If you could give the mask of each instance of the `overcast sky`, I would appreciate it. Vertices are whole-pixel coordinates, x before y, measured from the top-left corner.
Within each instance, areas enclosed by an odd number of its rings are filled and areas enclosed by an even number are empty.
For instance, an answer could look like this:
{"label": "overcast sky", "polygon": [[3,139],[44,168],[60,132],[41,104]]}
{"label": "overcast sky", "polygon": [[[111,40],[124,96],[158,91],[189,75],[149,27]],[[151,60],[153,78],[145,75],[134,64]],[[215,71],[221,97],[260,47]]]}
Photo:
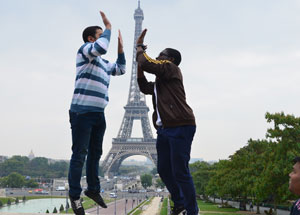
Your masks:
{"label": "overcast sky", "polygon": [[[197,120],[197,130],[191,152],[192,157],[207,160],[225,159],[247,143],[248,139],[264,138],[267,128],[273,126],[267,123],[264,117],[267,111],[273,113],[282,111],[300,117],[300,0],[141,0],[141,6],[145,15],[143,27],[148,29],[145,42],[148,46],[148,54],[155,58],[161,50],[167,47],[172,47],[180,50],[183,58],[181,65],[188,102],[193,109]],[[77,0],[0,0],[0,6],[0,66],[1,70],[0,89],[0,155],[28,155],[31,150],[38,156],[60,159],[69,159],[71,154],[71,132],[68,120],[68,114],[74,86],[76,52],[83,42],[81,36],[83,29],[91,25],[104,26],[98,11],[103,10],[112,23],[112,35],[110,47],[105,59],[115,62],[117,55],[117,29],[122,31],[127,62],[127,75],[112,78],[109,91],[110,101],[105,111],[107,126],[103,147],[103,160],[111,147],[112,139],[116,137],[125,112],[123,108],[127,102],[131,69],[135,22],[133,18],[134,11],[138,5],[137,0],[110,1],[92,0],[81,1]],[[147,97],[147,103],[150,108],[149,117],[153,114],[151,100]],[[136,129],[134,136],[139,136],[140,129]]]}

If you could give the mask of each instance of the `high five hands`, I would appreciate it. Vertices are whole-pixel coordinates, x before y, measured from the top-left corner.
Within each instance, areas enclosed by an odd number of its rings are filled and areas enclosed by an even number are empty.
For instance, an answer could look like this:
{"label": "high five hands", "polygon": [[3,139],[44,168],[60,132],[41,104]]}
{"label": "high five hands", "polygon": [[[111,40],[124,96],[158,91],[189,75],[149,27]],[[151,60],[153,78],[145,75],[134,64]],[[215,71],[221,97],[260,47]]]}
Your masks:
{"label": "high five hands", "polygon": [[[103,11],[100,11],[100,14],[101,16],[106,29],[112,30],[111,29],[111,24],[110,22]],[[124,52],[123,49],[123,41],[122,36],[120,30],[118,30],[118,53],[122,53]]]}
{"label": "high five hands", "polygon": [[123,49],[123,41],[122,36],[120,30],[118,30],[118,53],[120,54],[124,52]]}
{"label": "high five hands", "polygon": [[111,24],[109,20],[107,18],[103,11],[100,11],[100,14],[101,16],[106,29],[111,29]]}
{"label": "high five hands", "polygon": [[139,48],[139,47],[143,49],[144,50],[148,47],[143,44],[144,42],[144,38],[146,34],[147,30],[148,29],[144,29],[141,34],[138,38],[136,44],[137,48]]}

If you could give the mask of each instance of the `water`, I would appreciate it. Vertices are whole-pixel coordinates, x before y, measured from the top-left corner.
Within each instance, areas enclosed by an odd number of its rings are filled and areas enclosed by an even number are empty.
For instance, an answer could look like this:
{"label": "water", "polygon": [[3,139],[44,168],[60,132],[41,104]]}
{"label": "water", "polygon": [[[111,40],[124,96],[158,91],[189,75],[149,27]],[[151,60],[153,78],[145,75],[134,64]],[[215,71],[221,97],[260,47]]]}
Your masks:
{"label": "water", "polygon": [[[62,198],[48,198],[46,199],[40,199],[28,200],[24,202],[20,202],[20,203],[9,206],[4,207],[0,208],[0,212],[13,212],[32,213],[45,213],[47,209],[48,209],[50,213],[52,213],[54,209],[55,206],[58,212],[62,203],[63,206],[65,210],[66,203],[66,199]],[[70,206],[70,201],[69,204]]]}

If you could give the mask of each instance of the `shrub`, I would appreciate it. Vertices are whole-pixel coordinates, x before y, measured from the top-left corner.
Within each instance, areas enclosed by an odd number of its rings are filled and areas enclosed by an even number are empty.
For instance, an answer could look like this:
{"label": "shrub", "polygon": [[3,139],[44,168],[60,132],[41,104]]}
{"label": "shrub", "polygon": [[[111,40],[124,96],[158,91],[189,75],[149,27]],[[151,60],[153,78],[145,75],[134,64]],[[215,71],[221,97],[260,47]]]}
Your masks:
{"label": "shrub", "polygon": [[64,211],[64,206],[61,204],[59,211],[61,212]]}
{"label": "shrub", "polygon": [[56,206],[53,211],[53,213],[57,213],[58,212],[56,208]]}
{"label": "shrub", "polygon": [[226,202],[220,206],[222,207],[220,208],[232,208],[234,207],[230,205]]}

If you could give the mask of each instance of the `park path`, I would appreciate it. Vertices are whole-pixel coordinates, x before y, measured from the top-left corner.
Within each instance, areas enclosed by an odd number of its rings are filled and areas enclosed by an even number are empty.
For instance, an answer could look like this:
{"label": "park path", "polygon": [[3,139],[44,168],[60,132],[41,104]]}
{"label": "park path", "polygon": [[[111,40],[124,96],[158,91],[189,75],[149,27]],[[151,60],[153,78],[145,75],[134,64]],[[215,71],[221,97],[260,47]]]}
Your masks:
{"label": "park path", "polygon": [[147,208],[142,212],[142,214],[140,215],[155,215],[159,214],[159,207],[161,199],[161,197],[154,197],[149,205],[143,207]]}

